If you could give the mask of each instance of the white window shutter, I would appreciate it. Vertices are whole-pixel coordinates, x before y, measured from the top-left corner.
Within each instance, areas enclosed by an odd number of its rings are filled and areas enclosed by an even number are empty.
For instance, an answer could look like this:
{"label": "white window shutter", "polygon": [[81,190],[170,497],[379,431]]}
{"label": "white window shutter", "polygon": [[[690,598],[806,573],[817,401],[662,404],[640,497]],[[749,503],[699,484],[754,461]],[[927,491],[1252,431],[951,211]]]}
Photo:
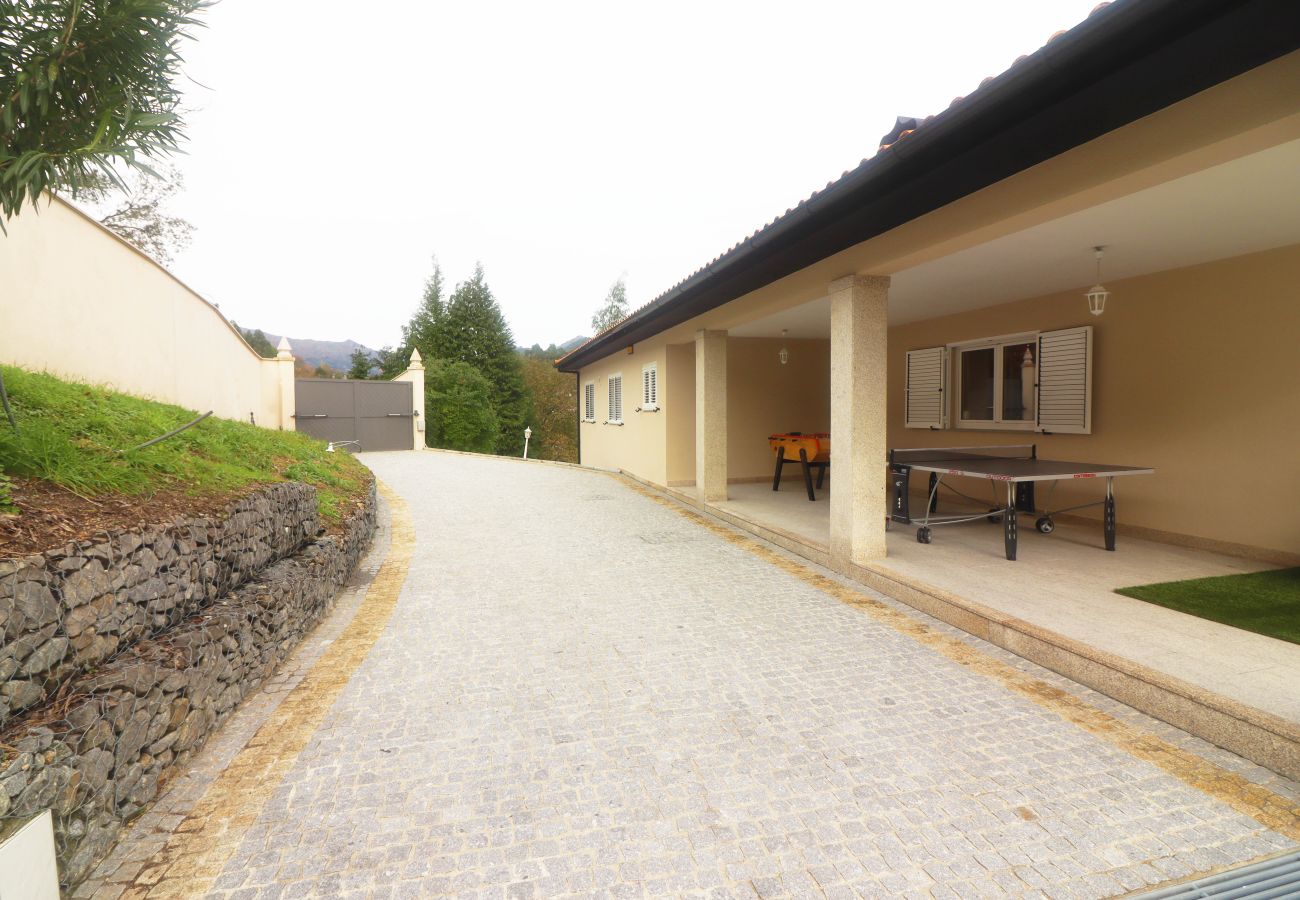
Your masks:
{"label": "white window shutter", "polygon": [[948,353],[944,347],[937,347],[906,352],[905,428],[941,429],[946,426],[947,401],[946,397]]}
{"label": "white window shutter", "polygon": [[1092,325],[1041,333],[1038,342],[1038,383],[1037,424],[1038,430],[1051,433],[1091,434],[1092,367]]}
{"label": "white window shutter", "polygon": [[622,409],[622,377],[620,375],[608,377],[608,400],[607,421],[614,423],[619,423],[623,422]]}
{"label": "white window shutter", "polygon": [[643,409],[652,411],[658,409],[657,398],[657,363],[651,363],[643,367],[643,396],[641,405]]}
{"label": "white window shutter", "polygon": [[595,421],[595,383],[588,383],[584,385],[584,414],[583,418],[588,421]]}

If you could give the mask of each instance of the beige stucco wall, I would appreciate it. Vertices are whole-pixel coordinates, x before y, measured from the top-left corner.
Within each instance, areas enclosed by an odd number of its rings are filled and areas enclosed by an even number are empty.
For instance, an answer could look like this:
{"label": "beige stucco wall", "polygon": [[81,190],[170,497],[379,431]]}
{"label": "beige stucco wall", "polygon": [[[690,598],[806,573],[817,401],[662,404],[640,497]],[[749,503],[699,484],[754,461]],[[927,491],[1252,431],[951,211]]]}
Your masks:
{"label": "beige stucco wall", "polygon": [[63,201],[42,202],[39,213],[28,209],[6,222],[7,235],[0,235],[0,362],[40,370],[246,422],[252,414],[260,426],[293,429],[293,396],[283,397],[282,363],[261,359],[215,308],[156,263]]}
{"label": "beige stucco wall", "polygon": [[[1107,284],[1113,292],[1102,317],[1089,316],[1082,294],[1074,292],[1026,300],[889,329],[889,446],[894,447],[1038,443],[1040,457],[1154,467],[1155,475],[1116,479],[1119,523],[1286,553],[1300,553],[1300,418],[1300,245],[1271,251]],[[1051,435],[981,430],[929,431],[903,428],[905,351],[1024,331],[1055,329],[1079,325],[1094,325],[1093,428],[1090,435]],[[1085,500],[1100,496],[1100,484],[1082,489],[1063,482],[1054,505],[1073,495]]]}
{"label": "beige stucco wall", "polygon": [[[770,433],[800,431],[807,433],[830,431],[830,340],[784,340],[773,338],[729,338],[728,346],[728,478],[732,479],[771,478],[775,461],[767,439]],[[784,344],[790,350],[789,363],[780,365],[777,353]]]}
{"label": "beige stucco wall", "polygon": [[696,479],[695,350],[694,343],[667,345],[666,352],[669,376],[665,383],[666,449],[666,477],[668,486],[682,486],[694,484]]}
{"label": "beige stucco wall", "polygon": [[[657,484],[666,484],[665,432],[670,393],[675,398],[677,389],[673,387],[673,374],[668,366],[667,345],[662,339],[635,345],[632,353],[622,352],[616,353],[582,370],[579,385],[578,401],[581,408],[583,385],[594,380],[596,399],[596,423],[580,423],[581,464],[610,469],[621,469]],[[658,363],[659,412],[635,412],[641,400],[642,368],[651,361]],[[604,424],[608,416],[608,377],[620,373],[623,377],[623,426]]]}

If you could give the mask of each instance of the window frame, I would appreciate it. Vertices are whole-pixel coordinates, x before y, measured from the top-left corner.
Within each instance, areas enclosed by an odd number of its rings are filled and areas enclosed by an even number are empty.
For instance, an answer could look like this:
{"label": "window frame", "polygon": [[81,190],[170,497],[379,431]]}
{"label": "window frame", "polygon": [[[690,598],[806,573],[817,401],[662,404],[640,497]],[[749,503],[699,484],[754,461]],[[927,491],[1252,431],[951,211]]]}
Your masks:
{"label": "window frame", "polygon": [[[636,408],[635,412],[657,412],[662,408],[658,402],[659,390],[658,384],[657,361],[651,361],[643,366],[641,383],[642,393],[642,400],[640,405]],[[653,384],[653,398],[650,394],[648,388]],[[652,381],[647,379],[647,375],[652,375]]]}
{"label": "window frame", "polygon": [[[580,420],[582,423],[593,424],[597,421],[596,416],[596,396],[595,389],[596,383],[594,379],[583,383],[583,414]],[[590,393],[590,401],[588,404],[588,390]]]}
{"label": "window frame", "polygon": [[[953,381],[951,420],[953,430],[1016,431],[1037,431],[1037,418],[1026,420],[1002,420],[1004,379],[1003,366],[1005,359],[1005,346],[1019,344],[1032,344],[1035,348],[1035,364],[1038,364],[1038,341],[1040,332],[1032,331],[952,343],[946,345],[950,358],[948,370]],[[992,348],[994,352],[993,392],[993,406],[994,418],[990,420],[973,420],[963,418],[963,394],[961,354],[965,352]]]}
{"label": "window frame", "polygon": [[[607,413],[605,424],[621,426],[625,423],[622,417],[623,395],[623,375],[621,371],[607,376]],[[614,418],[615,406],[615,395],[614,384],[617,380],[618,388],[617,407],[618,417]]]}

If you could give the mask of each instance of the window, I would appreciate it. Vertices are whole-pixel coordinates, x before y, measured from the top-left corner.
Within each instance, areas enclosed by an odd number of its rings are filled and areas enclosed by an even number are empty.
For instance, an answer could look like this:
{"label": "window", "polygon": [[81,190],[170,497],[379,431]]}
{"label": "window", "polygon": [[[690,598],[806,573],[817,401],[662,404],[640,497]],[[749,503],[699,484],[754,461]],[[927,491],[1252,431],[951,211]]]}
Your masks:
{"label": "window", "polygon": [[[906,354],[905,428],[945,429],[950,415],[956,415],[957,427],[976,429],[1035,430],[1047,433],[1091,433],[1092,326],[1016,335],[911,351]],[[949,395],[949,371],[956,380]]]}
{"label": "window", "polygon": [[607,424],[623,425],[622,410],[622,378],[621,374],[611,375],[608,379],[608,393]]}
{"label": "window", "polygon": [[653,362],[643,367],[642,391],[643,391],[641,404],[637,411],[657,411],[659,408],[657,400],[657,363]]}
{"label": "window", "polygon": [[956,351],[958,358],[955,366],[959,380],[957,388],[958,420],[960,425],[983,427],[1032,428],[1035,419],[1037,340],[1019,338],[980,346],[958,347]]}
{"label": "window", "polygon": [[596,418],[595,381],[584,383],[583,415],[581,420],[588,423],[594,423]]}

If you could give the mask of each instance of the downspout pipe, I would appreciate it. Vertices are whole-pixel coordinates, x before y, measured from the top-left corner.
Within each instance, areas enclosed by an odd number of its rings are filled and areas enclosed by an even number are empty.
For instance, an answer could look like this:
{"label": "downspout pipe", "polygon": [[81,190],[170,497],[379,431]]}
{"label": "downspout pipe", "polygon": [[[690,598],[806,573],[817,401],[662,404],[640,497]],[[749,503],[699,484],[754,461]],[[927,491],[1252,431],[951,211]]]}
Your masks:
{"label": "downspout pipe", "polygon": [[577,464],[581,465],[582,461],[581,445],[582,441],[581,434],[583,396],[582,398],[581,372],[575,370],[573,374],[575,378],[575,398],[576,438]]}

